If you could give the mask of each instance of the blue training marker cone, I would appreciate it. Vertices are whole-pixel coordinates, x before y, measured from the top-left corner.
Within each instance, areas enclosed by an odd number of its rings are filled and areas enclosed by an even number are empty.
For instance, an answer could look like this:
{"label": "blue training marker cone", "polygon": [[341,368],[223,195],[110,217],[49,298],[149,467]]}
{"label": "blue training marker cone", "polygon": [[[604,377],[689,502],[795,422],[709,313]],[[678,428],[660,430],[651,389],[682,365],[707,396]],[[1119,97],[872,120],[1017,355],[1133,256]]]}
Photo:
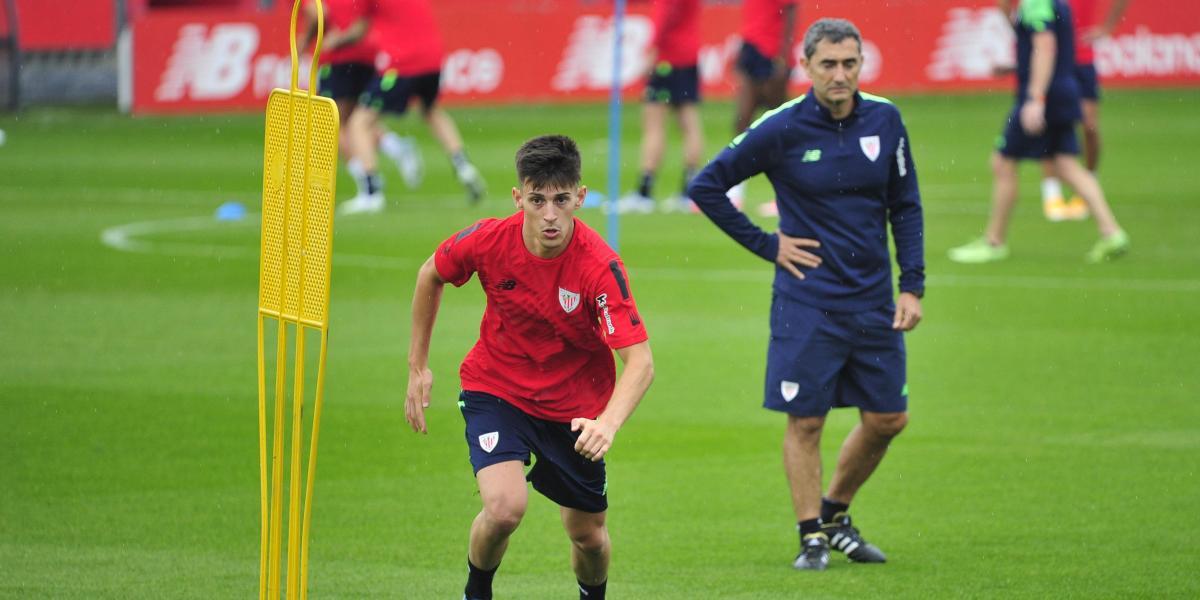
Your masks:
{"label": "blue training marker cone", "polygon": [[246,213],[246,209],[240,202],[234,201],[227,201],[219,206],[216,211],[215,218],[219,221],[238,221],[245,217]]}

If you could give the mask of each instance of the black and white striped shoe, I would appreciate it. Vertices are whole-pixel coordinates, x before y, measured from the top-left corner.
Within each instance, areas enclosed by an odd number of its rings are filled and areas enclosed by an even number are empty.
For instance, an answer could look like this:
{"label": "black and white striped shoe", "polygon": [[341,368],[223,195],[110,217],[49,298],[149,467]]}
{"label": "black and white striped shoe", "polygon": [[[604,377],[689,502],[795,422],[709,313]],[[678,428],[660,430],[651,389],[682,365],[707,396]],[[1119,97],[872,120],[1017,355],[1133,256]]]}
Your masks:
{"label": "black and white striped shoe", "polygon": [[821,532],[806,534],[802,537],[800,551],[793,563],[793,568],[800,570],[825,570],[829,564],[830,550],[829,541],[825,534]]}
{"label": "black and white striped shoe", "polygon": [[829,538],[831,548],[844,553],[851,561],[865,563],[886,563],[886,556],[880,549],[863,539],[857,528],[853,527],[849,514],[843,512],[836,514],[831,522],[822,524],[822,530]]}

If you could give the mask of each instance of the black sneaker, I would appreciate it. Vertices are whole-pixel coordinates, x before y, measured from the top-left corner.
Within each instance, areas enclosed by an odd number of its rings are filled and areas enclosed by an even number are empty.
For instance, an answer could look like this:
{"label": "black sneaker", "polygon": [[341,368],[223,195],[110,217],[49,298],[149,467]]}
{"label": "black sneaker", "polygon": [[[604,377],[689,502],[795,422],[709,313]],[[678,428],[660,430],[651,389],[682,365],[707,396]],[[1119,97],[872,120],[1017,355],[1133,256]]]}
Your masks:
{"label": "black sneaker", "polygon": [[825,570],[828,566],[830,555],[830,548],[829,539],[825,533],[820,532],[805,535],[801,541],[801,549],[793,564],[793,568],[800,570]]}
{"label": "black sneaker", "polygon": [[886,556],[880,549],[866,541],[859,533],[858,529],[852,526],[851,518],[848,513],[841,512],[836,514],[831,522],[822,525],[822,532],[828,536],[830,547],[846,554],[851,561],[865,563],[886,563]]}

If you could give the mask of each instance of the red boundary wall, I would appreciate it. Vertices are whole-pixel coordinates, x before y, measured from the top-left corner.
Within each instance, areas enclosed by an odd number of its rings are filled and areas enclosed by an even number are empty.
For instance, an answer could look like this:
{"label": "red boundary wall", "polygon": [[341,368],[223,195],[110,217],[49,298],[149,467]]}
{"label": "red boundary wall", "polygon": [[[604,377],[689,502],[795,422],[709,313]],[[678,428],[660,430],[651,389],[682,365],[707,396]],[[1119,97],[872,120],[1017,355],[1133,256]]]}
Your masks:
{"label": "red boundary wall", "polygon": [[[446,45],[442,84],[447,104],[561,102],[605,99],[611,83],[611,6],[601,2],[587,4],[572,0],[434,0]],[[261,109],[271,88],[288,86],[287,7],[268,13],[229,11],[152,11],[133,23],[133,111],[138,112],[189,112],[210,110]],[[991,0],[827,0],[802,4],[799,31],[821,16],[851,18],[863,31],[865,59],[861,87],[875,93],[1007,90],[1012,82],[991,77],[992,67],[1012,62],[1012,31]],[[1107,87],[1200,86],[1200,12],[1189,3],[1172,0],[1142,0],[1132,2],[1114,36],[1097,44],[1097,65]],[[732,92],[731,68],[738,46],[739,7],[731,5],[706,6],[702,19],[701,78],[706,98],[728,97]],[[627,98],[640,93],[651,29],[648,2],[633,3],[626,20],[621,79]],[[799,68],[791,81],[795,94],[808,86]]]}

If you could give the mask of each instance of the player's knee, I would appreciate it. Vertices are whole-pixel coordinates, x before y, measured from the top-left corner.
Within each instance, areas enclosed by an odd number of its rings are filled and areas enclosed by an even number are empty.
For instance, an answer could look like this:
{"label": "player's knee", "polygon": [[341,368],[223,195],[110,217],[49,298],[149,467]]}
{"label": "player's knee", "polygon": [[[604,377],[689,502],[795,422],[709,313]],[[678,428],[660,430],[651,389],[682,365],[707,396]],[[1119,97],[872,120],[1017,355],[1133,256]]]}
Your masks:
{"label": "player's knee", "polygon": [[901,433],[908,423],[908,415],[905,411],[900,413],[878,413],[873,415],[868,419],[863,419],[864,427],[868,428],[872,434],[878,437],[890,439],[895,437]]}
{"label": "player's knee", "polygon": [[998,178],[1002,177],[1006,177],[1010,175],[1014,172],[1014,167],[1012,161],[1006,158],[998,152],[992,154],[991,164],[991,168],[994,176]]}
{"label": "player's knee", "polygon": [[494,528],[506,533],[511,533],[517,529],[524,515],[526,507],[525,503],[512,499],[502,498],[488,502],[484,508],[485,515],[488,521]]}
{"label": "player's knee", "polygon": [[788,429],[789,433],[802,439],[814,437],[819,437],[823,429],[824,421],[824,417],[802,417],[789,415],[788,420]]}
{"label": "player's knee", "polygon": [[598,527],[578,530],[571,532],[570,537],[573,544],[579,551],[585,554],[594,556],[602,554],[608,546],[609,542],[609,536],[606,527],[600,526]]}

